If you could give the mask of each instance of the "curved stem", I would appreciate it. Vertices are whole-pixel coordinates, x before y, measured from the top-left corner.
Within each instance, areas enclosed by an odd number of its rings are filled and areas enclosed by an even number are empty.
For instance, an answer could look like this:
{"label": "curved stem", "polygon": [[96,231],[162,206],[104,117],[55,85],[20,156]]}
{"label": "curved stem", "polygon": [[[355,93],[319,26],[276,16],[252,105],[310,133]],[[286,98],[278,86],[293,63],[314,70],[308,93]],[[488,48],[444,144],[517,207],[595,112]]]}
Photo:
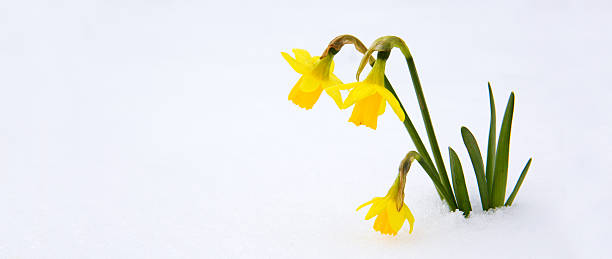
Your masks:
{"label": "curved stem", "polygon": [[[322,59],[331,53],[331,54],[335,54],[339,52],[344,45],[349,44],[353,44],[356,50],[364,55],[367,52],[368,48],[356,37],[352,35],[346,34],[338,36],[331,40],[326,49],[325,49],[320,57]],[[374,57],[370,57],[369,61],[372,66],[374,62]]]}
{"label": "curved stem", "polygon": [[413,124],[405,110],[403,105],[401,101],[394,90],[387,77],[385,75],[385,88],[389,90],[394,96],[398,101],[401,108],[405,116],[404,125],[410,136],[417,150],[420,155],[417,159],[428,175],[433,182],[440,197],[446,201],[448,205],[451,210],[455,210],[457,206],[451,191],[450,194],[445,187],[440,181],[438,174],[435,169],[434,165],[429,155],[427,150]]}
{"label": "curved stem", "polygon": [[450,186],[450,183],[441,154],[435,133],[433,127],[428,109],[426,103],[414,61],[407,48],[406,48],[401,50],[405,56],[409,69],[417,98],[430,144],[439,174],[439,176],[447,191],[453,198],[453,202],[455,202],[453,192]]}
{"label": "curved stem", "polygon": [[[441,183],[435,170],[431,165],[424,160],[422,156],[421,156],[416,155],[415,158],[430,178],[434,184],[439,194],[444,196],[445,197],[451,197],[452,194],[449,194]],[[449,199],[445,199],[445,200],[451,211],[455,211],[458,208],[456,204]]]}

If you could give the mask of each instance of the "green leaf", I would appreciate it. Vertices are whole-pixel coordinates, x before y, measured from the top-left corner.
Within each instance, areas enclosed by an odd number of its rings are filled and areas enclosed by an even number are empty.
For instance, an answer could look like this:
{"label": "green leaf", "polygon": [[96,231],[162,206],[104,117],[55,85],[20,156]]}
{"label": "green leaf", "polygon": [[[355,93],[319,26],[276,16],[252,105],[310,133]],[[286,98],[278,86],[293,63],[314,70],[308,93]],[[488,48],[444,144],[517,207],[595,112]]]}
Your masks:
{"label": "green leaf", "polygon": [[512,192],[505,204],[505,206],[511,206],[524,180],[528,170],[532,161],[532,158],[530,158],[524,168]]}
{"label": "green leaf", "polygon": [[489,207],[489,195],[488,188],[485,176],[484,166],[480,150],[477,141],[473,135],[466,127],[462,127],[461,132],[462,138],[467,149],[473,166],[477,181],[481,200],[482,209],[486,211]]}
{"label": "green leaf", "polygon": [[498,142],[494,168],[493,182],[491,199],[493,208],[502,206],[504,203],[506,189],[508,168],[509,148],[509,143],[511,132],[511,128],[514,106],[514,93],[512,92],[509,99],[503,119]]}
{"label": "green leaf", "polygon": [[463,170],[457,155],[453,149],[449,147],[450,164],[452,177],[452,182],[456,197],[457,203],[459,208],[464,214],[467,217],[472,209],[467,190],[464,177]]}
{"label": "green leaf", "polygon": [[[496,144],[496,113],[494,99],[490,82],[489,81],[488,85],[490,105],[490,113],[491,111],[490,120],[490,126],[489,133],[487,154],[486,163],[486,169],[485,173],[488,189],[488,193],[491,194],[492,192],[493,177],[494,171],[494,164],[496,152],[495,146]],[[492,204],[489,202],[488,207],[490,208]]]}

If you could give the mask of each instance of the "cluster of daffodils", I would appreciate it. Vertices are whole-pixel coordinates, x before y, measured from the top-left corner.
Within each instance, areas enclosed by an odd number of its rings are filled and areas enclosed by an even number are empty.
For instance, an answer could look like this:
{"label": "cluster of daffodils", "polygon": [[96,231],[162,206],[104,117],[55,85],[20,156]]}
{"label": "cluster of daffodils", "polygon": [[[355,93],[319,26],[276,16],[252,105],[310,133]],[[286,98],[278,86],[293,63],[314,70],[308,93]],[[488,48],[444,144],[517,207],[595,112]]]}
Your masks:
{"label": "cluster of daffodils", "polygon": [[[288,99],[301,108],[312,109],[324,91],[331,97],[340,109],[353,108],[349,121],[358,126],[363,125],[375,130],[378,123],[378,117],[383,114],[388,103],[398,118],[404,125],[417,150],[410,151],[401,162],[398,175],[385,197],[377,197],[359,206],[357,210],[372,204],[366,215],[366,221],[376,216],[373,228],[383,234],[396,235],[407,220],[410,225],[410,234],[413,230],[414,216],[404,201],[404,191],[406,176],[412,162],[416,160],[428,175],[441,199],[446,203],[450,211],[461,210],[467,218],[472,210],[461,165],[455,151],[449,147],[449,153],[451,178],[449,179],[433,127],[413,58],[403,40],[394,36],[379,37],[368,49],[357,37],[349,35],[341,35],[332,40],[321,56],[311,56],[306,50],[293,49],[294,56],[284,52],[280,53],[295,71],[302,75],[289,93]],[[487,149],[486,166],[477,143],[471,132],[465,127],[461,127],[461,134],[472,163],[477,181],[483,210],[511,205],[523,181],[531,163],[531,158],[526,164],[513,191],[505,202],[508,162],[510,130],[514,106],[514,93],[511,94],[502,122],[499,138],[496,142],[495,107],[491,88],[489,84],[489,96],[491,112],[491,122]],[[386,62],[393,48],[398,48],[405,58],[410,74],[433,156],[433,160],[385,74]],[[353,44],[358,51],[364,54],[357,72],[357,82],[344,84],[333,72],[334,68],[333,58],[345,44]],[[373,66],[365,80],[359,82],[359,75],[367,63]],[[343,100],[341,90],[349,90],[348,96]],[[371,54],[378,51],[376,60]]]}
{"label": "cluster of daffodils", "polygon": [[[377,124],[378,116],[383,114],[388,102],[401,121],[404,121],[405,115],[397,99],[384,85],[385,77],[384,73],[385,69],[386,59],[378,59],[374,65],[370,73],[364,81],[345,84],[333,74],[333,70],[334,66],[333,59],[334,54],[329,53],[324,57],[317,56],[313,57],[305,50],[299,49],[293,49],[295,59],[286,53],[282,52],[282,55],[295,71],[302,75],[289,94],[289,100],[301,107],[307,109],[311,109],[317,101],[324,90],[335,102],[340,109],[346,109],[354,105],[353,111],[349,121],[358,126],[364,125],[373,129],[377,129]],[[340,90],[351,90],[346,98],[343,102]]]}

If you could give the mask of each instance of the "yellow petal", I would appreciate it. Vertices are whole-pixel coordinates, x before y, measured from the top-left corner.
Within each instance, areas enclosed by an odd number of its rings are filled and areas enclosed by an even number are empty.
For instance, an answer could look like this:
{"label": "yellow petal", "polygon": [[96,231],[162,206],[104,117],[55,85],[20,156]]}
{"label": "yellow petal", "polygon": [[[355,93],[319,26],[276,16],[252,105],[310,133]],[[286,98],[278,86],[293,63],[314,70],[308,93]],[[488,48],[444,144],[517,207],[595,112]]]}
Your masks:
{"label": "yellow petal", "polygon": [[302,91],[299,91],[299,85],[300,85],[302,81],[302,77],[300,77],[300,78],[296,84],[293,87],[289,94],[288,99],[290,100],[294,99],[297,94]]}
{"label": "yellow petal", "polygon": [[315,57],[311,57],[310,60],[311,64],[315,65],[319,63],[321,61],[320,56],[313,56]]}
{"label": "yellow petal", "polygon": [[399,102],[391,92],[385,88],[381,87],[377,87],[376,90],[390,105],[398,117],[402,122],[405,120],[405,115],[399,103]]}
{"label": "yellow petal", "polygon": [[[378,112],[380,108],[380,103],[384,101],[381,96],[377,94],[373,94],[361,100],[356,103],[350,118],[349,117],[349,122],[353,123],[357,126],[364,125],[371,128],[375,130],[377,127],[377,119],[379,115]],[[357,91],[357,88],[354,90],[352,91]],[[346,107],[346,100],[345,105]]]}
{"label": "yellow petal", "polygon": [[[343,83],[332,86],[330,86],[331,88],[341,90],[349,90],[355,88],[361,84],[361,82],[352,82],[354,83],[343,84]],[[335,75],[331,74],[330,76],[330,80],[339,80]],[[332,79],[335,77],[337,79]]]}
{"label": "yellow petal", "polygon": [[302,76],[303,80],[301,85],[298,87],[304,92],[311,92],[317,90],[322,90],[321,88],[323,82],[309,75],[306,75]]}
{"label": "yellow petal", "polygon": [[295,48],[297,49],[292,49],[297,61],[302,63],[311,64],[312,64],[312,57],[308,52],[308,51],[301,49],[299,49]]}
{"label": "yellow petal", "polygon": [[378,114],[381,115],[385,112],[386,105],[387,103],[386,101],[382,101],[380,104],[380,106]]}
{"label": "yellow petal", "polygon": [[343,87],[350,89],[350,88],[354,88],[349,94],[344,102],[344,109],[348,108],[356,102],[357,102],[376,93],[375,89],[366,84],[365,84],[361,82],[356,82],[354,83],[350,83],[345,85],[341,85],[340,88],[341,90]]}
{"label": "yellow petal", "polygon": [[373,203],[379,199],[381,199],[380,197],[376,197],[371,200],[359,206],[356,210],[357,211],[366,206]]}
{"label": "yellow petal", "polygon": [[368,212],[365,217],[365,220],[368,220],[375,216],[380,214],[384,210],[387,205],[387,203],[384,198],[382,198],[378,197],[378,198],[374,203]]}
{"label": "yellow petal", "polygon": [[402,213],[401,215],[399,210],[398,212],[396,205],[395,207],[395,202],[393,202],[392,206],[387,206],[387,213],[389,218],[389,222],[392,228],[395,232],[399,231],[403,225],[406,219]]}
{"label": "yellow petal", "polygon": [[334,87],[342,84],[342,82],[335,75],[331,74],[330,74],[330,80],[323,82],[322,86],[325,90],[327,94],[331,97],[339,108],[342,109],[343,105],[342,97],[338,87]]}
{"label": "yellow petal", "polygon": [[375,220],[373,228],[377,231],[381,232],[381,234],[397,235],[397,231],[393,230],[390,224],[389,225],[389,220],[386,209],[385,211],[384,209],[379,216]]}
{"label": "yellow petal", "polygon": [[289,95],[289,99],[295,104],[302,108],[308,109],[312,108],[319,98],[321,93],[322,93],[322,89],[320,87],[318,90],[307,92],[302,91],[300,87],[303,82],[302,77],[291,91]]}
{"label": "yellow petal", "polygon": [[[333,86],[342,85],[343,83],[335,74],[331,73],[330,74],[328,85],[329,87]],[[340,89],[343,90],[348,90],[346,89]]]}
{"label": "yellow petal", "polygon": [[407,205],[406,206],[405,202],[400,212],[401,213],[403,214],[403,217],[407,219],[409,223],[410,227],[409,233],[412,233],[415,220],[413,215]]}
{"label": "yellow petal", "polygon": [[305,64],[297,61],[288,54],[284,52],[281,52],[281,53],[283,57],[297,73],[304,74],[308,73],[313,69],[311,68]]}
{"label": "yellow petal", "polygon": [[342,109],[343,105],[342,97],[340,91],[337,89],[330,89],[330,87],[329,87],[325,89],[326,93],[332,98],[338,107]]}

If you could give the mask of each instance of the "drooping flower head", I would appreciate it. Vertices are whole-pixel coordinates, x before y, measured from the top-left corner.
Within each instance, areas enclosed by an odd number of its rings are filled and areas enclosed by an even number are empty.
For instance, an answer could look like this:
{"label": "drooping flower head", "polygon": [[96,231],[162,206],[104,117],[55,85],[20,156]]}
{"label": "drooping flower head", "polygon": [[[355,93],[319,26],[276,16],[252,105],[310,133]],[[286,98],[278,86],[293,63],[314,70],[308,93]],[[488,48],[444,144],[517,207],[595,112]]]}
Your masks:
{"label": "drooping flower head", "polygon": [[292,49],[295,55],[295,59],[285,52],[280,52],[284,58],[296,72],[302,75],[289,94],[288,99],[300,107],[307,109],[311,109],[319,98],[323,90],[333,99],[338,107],[342,107],[342,98],[339,90],[329,89],[329,87],[341,84],[343,83],[332,73],[334,68],[333,59],[334,54],[330,53],[321,59],[319,56],[312,57],[306,50],[298,49]]}
{"label": "drooping flower head", "polygon": [[404,198],[404,189],[406,181],[406,175],[413,160],[417,159],[419,155],[416,151],[411,151],[405,157],[400,166],[400,171],[398,176],[385,197],[376,197],[358,207],[357,210],[358,210],[368,205],[372,204],[368,212],[365,217],[366,221],[376,216],[373,228],[383,234],[396,235],[402,227],[406,220],[408,220],[410,227],[409,233],[413,232],[413,226],[415,220],[410,210],[403,200]]}
{"label": "drooping flower head", "polygon": [[[375,197],[370,201],[363,204],[356,209],[358,210],[368,205],[373,204],[365,217],[367,221],[376,215],[376,219],[373,228],[383,234],[396,235],[403,225],[406,220],[408,220],[410,227],[409,234],[413,231],[414,218],[408,206],[403,202],[400,204],[397,201],[398,186],[399,178],[397,178],[385,197]],[[398,204],[402,205],[398,211]]]}
{"label": "drooping flower head", "polygon": [[404,122],[405,115],[398,100],[389,90],[385,88],[385,74],[386,58],[380,58],[380,54],[372,69],[364,81],[351,83],[337,86],[332,88],[345,90],[352,89],[345,101],[342,110],[356,104],[348,121],[353,123],[358,126],[364,125],[375,130],[377,127],[377,122],[378,116],[383,114],[387,103],[389,103],[391,107],[401,121]]}

